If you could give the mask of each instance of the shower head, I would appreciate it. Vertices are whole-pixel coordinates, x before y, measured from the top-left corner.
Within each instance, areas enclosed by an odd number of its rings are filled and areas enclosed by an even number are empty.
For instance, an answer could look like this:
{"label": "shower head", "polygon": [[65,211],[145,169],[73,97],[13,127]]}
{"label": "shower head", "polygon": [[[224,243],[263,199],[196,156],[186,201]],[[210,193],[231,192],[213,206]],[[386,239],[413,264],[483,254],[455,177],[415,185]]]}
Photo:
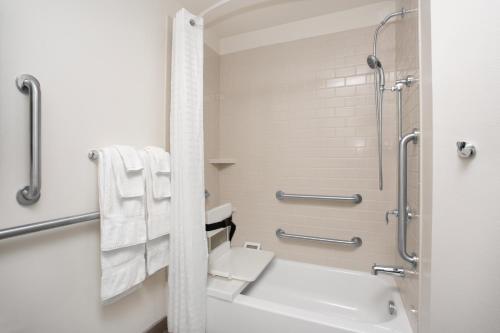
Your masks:
{"label": "shower head", "polygon": [[385,75],[384,70],[382,64],[378,58],[374,55],[369,55],[367,58],[367,63],[370,68],[376,70],[377,72],[377,79],[378,85],[377,90],[382,88],[383,89],[385,85]]}
{"label": "shower head", "polygon": [[375,55],[369,55],[367,58],[367,62],[368,66],[372,69],[374,69],[382,67],[382,65],[381,63]]}

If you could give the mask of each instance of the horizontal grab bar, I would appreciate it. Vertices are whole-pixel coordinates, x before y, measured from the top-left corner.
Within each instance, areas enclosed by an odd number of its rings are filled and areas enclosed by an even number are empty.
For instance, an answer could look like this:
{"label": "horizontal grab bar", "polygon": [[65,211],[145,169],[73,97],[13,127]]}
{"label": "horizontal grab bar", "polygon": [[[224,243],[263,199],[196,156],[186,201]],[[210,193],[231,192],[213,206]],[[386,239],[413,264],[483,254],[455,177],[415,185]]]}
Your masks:
{"label": "horizontal grab bar", "polygon": [[79,223],[84,222],[95,220],[100,218],[99,212],[93,212],[89,213],[60,218],[34,223],[19,226],[5,229],[0,229],[0,239],[4,239],[27,234],[50,229],[66,226]]}
{"label": "horizontal grab bar", "polygon": [[350,196],[344,196],[322,195],[315,195],[293,194],[287,194],[282,191],[276,191],[276,197],[278,200],[291,199],[304,199],[323,200],[344,201],[348,201],[357,204],[361,203],[363,197],[359,194],[355,194]]}
{"label": "horizontal grab bar", "polygon": [[331,243],[344,245],[358,247],[362,245],[362,239],[358,237],[354,237],[350,240],[344,240],[328,238],[312,236],[308,236],[295,234],[288,234],[282,229],[280,228],[276,230],[276,236],[281,239],[285,238],[305,240],[315,241],[327,243]]}

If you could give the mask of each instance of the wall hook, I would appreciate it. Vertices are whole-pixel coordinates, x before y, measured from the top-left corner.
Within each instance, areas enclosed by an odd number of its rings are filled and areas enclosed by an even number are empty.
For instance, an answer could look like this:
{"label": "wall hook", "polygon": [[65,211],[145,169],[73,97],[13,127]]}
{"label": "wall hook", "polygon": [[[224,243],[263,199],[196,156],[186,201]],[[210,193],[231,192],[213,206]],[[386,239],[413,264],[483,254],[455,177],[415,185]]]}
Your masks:
{"label": "wall hook", "polygon": [[459,157],[464,158],[471,158],[475,156],[476,154],[476,150],[475,146],[468,142],[464,141],[457,141],[456,146],[457,144],[457,153]]}

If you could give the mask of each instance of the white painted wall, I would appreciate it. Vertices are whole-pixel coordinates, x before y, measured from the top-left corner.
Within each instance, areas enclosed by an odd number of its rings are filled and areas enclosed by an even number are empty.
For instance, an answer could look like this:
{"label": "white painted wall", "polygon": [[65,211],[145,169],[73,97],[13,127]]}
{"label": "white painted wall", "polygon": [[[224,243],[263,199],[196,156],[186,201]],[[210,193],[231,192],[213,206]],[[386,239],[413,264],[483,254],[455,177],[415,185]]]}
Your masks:
{"label": "white painted wall", "polygon": [[[0,0],[0,181],[0,228],[97,210],[96,166],[86,158],[89,149],[116,143],[138,146],[166,144],[166,64],[167,54],[166,31],[167,13],[176,8],[176,1],[156,0],[30,0],[20,1]],[[0,241],[0,332],[141,332],[166,314],[165,275],[163,271],[148,279],[140,290],[113,305],[101,306],[99,299],[100,277],[99,250],[99,226],[98,221]],[[28,98],[18,92],[14,84],[15,77],[23,72],[35,75],[41,83],[42,93],[43,186],[41,200],[33,207],[20,207],[15,200],[16,191],[28,182]]]}
{"label": "white painted wall", "polygon": [[[424,264],[428,265],[430,260],[431,267],[422,271],[423,301],[428,308],[424,310],[422,332],[440,333],[445,332],[463,333],[476,332],[489,333],[498,332],[500,325],[500,213],[498,206],[500,195],[500,152],[498,147],[500,120],[500,29],[498,24],[499,2],[485,0],[469,1],[437,0],[422,0],[423,20],[427,25],[422,28],[423,36],[428,38],[429,22],[432,46],[423,40],[422,75],[432,74],[432,106],[429,105],[429,76],[424,77],[423,88],[426,99],[423,104],[424,122],[424,138],[432,140],[431,156],[424,146],[423,174],[432,179],[432,209],[424,209],[424,237],[429,234],[430,224],[432,220],[432,243],[424,246]],[[473,160],[462,160],[456,155],[455,142],[461,139],[469,140],[477,146],[478,154]],[[427,180],[423,179],[424,194],[428,193]],[[432,119],[427,118],[432,111]],[[432,219],[426,218],[430,212]]]}

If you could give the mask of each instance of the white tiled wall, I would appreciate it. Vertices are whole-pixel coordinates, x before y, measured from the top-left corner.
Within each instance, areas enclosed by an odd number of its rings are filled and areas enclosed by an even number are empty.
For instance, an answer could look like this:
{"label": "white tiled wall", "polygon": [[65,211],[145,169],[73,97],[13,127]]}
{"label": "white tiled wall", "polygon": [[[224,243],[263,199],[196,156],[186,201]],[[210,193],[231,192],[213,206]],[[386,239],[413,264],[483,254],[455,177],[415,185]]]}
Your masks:
{"label": "white tiled wall", "polygon": [[214,208],[219,202],[219,179],[218,170],[212,165],[208,163],[209,159],[218,157],[219,149],[219,82],[220,70],[219,65],[220,59],[219,55],[210,48],[205,45],[204,52],[204,134],[205,156],[205,189],[209,192],[209,196],[206,201],[206,209]]}
{"label": "white tiled wall", "polygon": [[[245,241],[261,242],[264,248],[275,251],[278,257],[367,271],[373,263],[394,265],[396,222],[385,225],[384,216],[385,210],[396,208],[396,169],[397,139],[394,95],[386,92],[384,120],[384,164],[385,188],[383,192],[378,191],[376,133],[373,74],[366,64],[366,57],[371,51],[374,27],[359,29],[249,50],[222,56],[220,64],[220,156],[237,158],[237,164],[223,169],[219,172],[220,202],[231,201],[237,209],[234,219],[238,227],[234,242],[238,245]],[[363,246],[355,249],[323,244],[278,240],[274,234],[277,227],[293,233],[347,239],[357,235],[363,239]],[[364,201],[359,205],[325,202],[277,201],[274,194],[278,190],[293,193],[318,194],[346,194],[361,193]],[[381,37],[378,52],[386,70],[388,83],[395,80],[395,39],[393,27],[389,25]]]}

